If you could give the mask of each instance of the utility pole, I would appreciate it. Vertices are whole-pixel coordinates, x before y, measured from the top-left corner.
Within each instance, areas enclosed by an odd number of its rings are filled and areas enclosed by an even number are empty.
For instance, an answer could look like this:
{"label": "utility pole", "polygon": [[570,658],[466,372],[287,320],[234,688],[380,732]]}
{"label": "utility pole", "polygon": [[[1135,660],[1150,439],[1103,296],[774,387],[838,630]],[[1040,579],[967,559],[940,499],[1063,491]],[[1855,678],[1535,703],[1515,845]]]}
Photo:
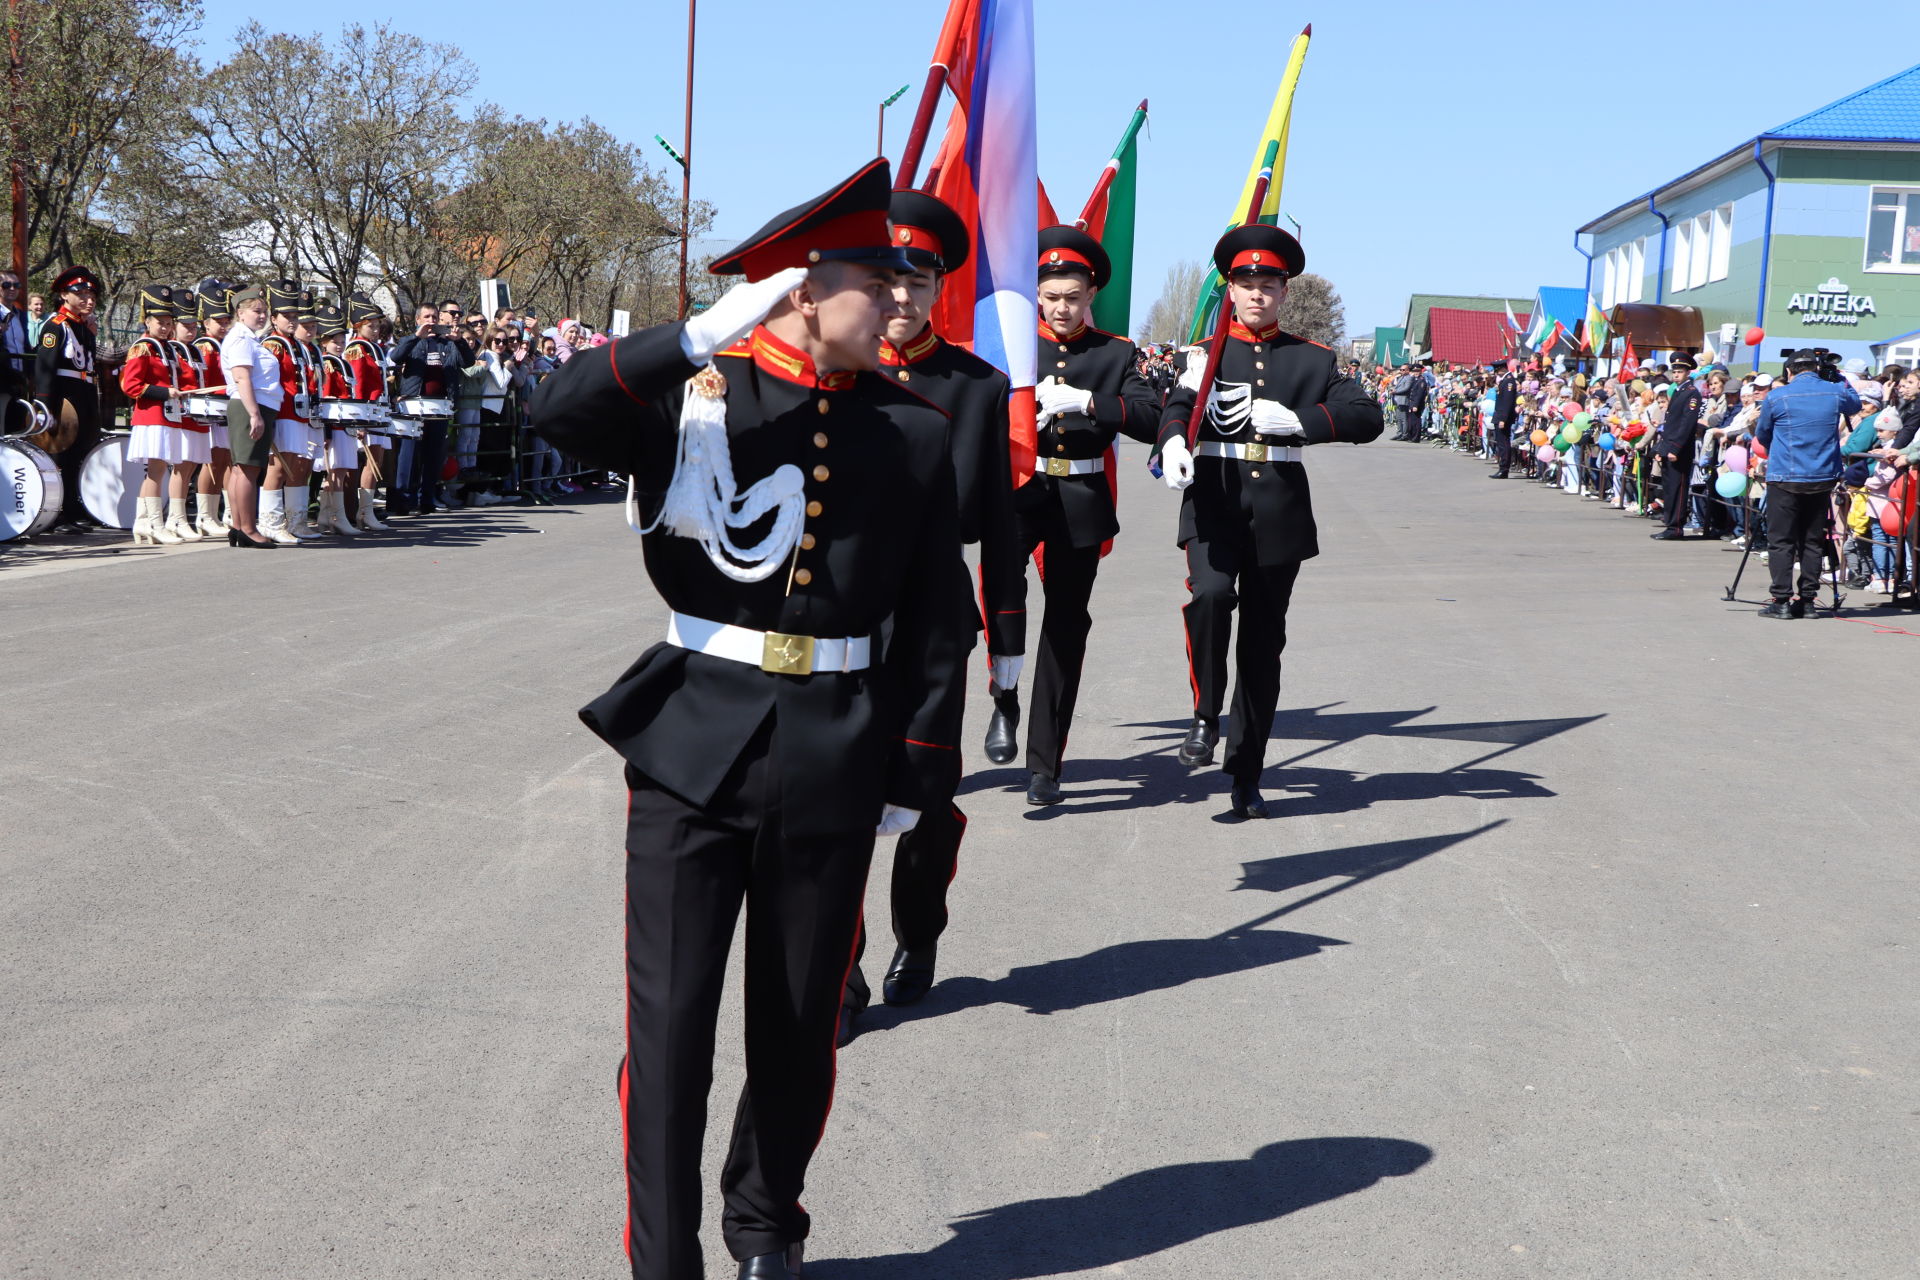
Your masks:
{"label": "utility pole", "polygon": [[[20,138],[20,114],[24,97],[22,63],[20,49],[19,0],[9,0],[9,138],[11,183],[12,269],[21,281],[22,290],[26,289],[27,237],[25,167]],[[13,305],[24,308],[25,293],[16,298]]]}

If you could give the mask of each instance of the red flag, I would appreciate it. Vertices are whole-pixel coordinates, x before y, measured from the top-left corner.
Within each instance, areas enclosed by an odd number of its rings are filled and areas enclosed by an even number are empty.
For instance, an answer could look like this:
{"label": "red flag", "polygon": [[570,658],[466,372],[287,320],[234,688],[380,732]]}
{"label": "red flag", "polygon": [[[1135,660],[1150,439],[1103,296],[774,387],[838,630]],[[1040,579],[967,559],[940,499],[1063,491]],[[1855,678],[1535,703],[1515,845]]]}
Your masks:
{"label": "red flag", "polygon": [[1620,372],[1623,376],[1632,374],[1636,366],[1635,352],[1630,338],[1626,340],[1624,353],[1620,367]]}

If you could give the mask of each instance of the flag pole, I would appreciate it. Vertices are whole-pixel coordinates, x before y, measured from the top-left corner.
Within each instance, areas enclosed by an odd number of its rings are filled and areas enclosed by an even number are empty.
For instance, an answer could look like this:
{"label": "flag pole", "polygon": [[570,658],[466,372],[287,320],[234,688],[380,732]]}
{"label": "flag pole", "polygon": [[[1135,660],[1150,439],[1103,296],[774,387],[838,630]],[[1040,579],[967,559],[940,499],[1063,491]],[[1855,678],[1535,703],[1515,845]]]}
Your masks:
{"label": "flag pole", "polygon": [[972,15],[978,0],[951,0],[948,8],[895,177],[895,189],[911,189],[942,92],[946,85],[962,32]]}
{"label": "flag pole", "polygon": [[1133,143],[1147,118],[1149,100],[1143,99],[1132,116],[1119,143],[1099,175],[1094,188],[1074,226],[1084,230],[1089,225],[1092,215],[1116,178],[1125,152]]}
{"label": "flag pole", "polygon": [[[1206,411],[1209,396],[1219,368],[1232,319],[1232,307],[1229,299],[1223,295],[1213,337],[1209,345],[1206,362],[1185,433],[1190,446],[1197,441],[1200,425]],[[1279,149],[1278,138],[1268,142],[1242,226],[1257,221],[1264,203]]]}

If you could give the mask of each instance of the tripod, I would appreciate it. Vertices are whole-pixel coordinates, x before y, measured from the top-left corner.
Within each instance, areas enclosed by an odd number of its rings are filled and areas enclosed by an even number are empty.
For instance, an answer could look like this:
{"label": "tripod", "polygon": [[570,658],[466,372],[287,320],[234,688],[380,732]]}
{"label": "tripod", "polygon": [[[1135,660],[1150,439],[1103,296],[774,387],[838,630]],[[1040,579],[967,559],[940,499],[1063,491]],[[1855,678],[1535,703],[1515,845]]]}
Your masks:
{"label": "tripod", "polygon": [[[1836,499],[1844,490],[1837,486],[1829,493],[1825,511],[1825,527],[1821,538],[1825,550],[1822,557],[1823,566],[1831,560],[1835,568],[1822,570],[1829,579],[1832,590],[1831,610],[1836,616],[1846,597],[1841,594],[1838,567],[1844,563],[1844,548],[1837,535]],[[1747,534],[1747,541],[1733,581],[1725,590],[1723,598],[1729,602],[1752,603],[1738,600],[1736,592],[1758,539],[1754,521],[1755,510],[1750,484],[1744,503],[1745,518],[1743,524]]]}

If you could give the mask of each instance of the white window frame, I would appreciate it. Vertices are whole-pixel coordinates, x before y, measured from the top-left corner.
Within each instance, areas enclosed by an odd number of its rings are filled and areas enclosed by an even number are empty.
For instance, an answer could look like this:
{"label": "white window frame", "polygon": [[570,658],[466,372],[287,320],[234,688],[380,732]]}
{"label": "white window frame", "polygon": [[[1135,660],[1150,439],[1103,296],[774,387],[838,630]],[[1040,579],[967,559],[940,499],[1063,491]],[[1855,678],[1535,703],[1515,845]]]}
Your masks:
{"label": "white window frame", "polygon": [[1608,251],[1603,257],[1603,270],[1602,307],[1603,311],[1610,311],[1617,300],[1617,287],[1619,275],[1619,257],[1621,250],[1616,248]]}
{"label": "white window frame", "polygon": [[1882,367],[1897,364],[1910,370],[1920,366],[1920,337],[1916,337],[1888,347],[1881,361]]}
{"label": "white window frame", "polygon": [[1712,224],[1708,282],[1715,282],[1726,279],[1730,272],[1731,239],[1734,205],[1730,202],[1717,207],[1711,214]]}
{"label": "white window frame", "polygon": [[1673,248],[1670,264],[1669,292],[1679,292],[1689,287],[1689,278],[1692,255],[1692,219],[1681,219],[1672,232]]}
{"label": "white window frame", "polygon": [[1640,302],[1644,296],[1645,277],[1646,237],[1642,236],[1629,246],[1627,281],[1625,302]]}
{"label": "white window frame", "polygon": [[1698,288],[1708,283],[1711,254],[1712,211],[1697,214],[1692,220],[1692,258],[1688,275],[1688,288]]}
{"label": "white window frame", "polygon": [[1902,214],[1894,229],[1894,251],[1898,258],[1901,243],[1908,230],[1920,225],[1920,187],[1888,184],[1870,186],[1868,190],[1869,198],[1865,232],[1863,236],[1863,271],[1876,274],[1920,274],[1920,264],[1883,263],[1874,265],[1871,260],[1871,237],[1874,208],[1884,194],[1903,198],[1900,202]]}

